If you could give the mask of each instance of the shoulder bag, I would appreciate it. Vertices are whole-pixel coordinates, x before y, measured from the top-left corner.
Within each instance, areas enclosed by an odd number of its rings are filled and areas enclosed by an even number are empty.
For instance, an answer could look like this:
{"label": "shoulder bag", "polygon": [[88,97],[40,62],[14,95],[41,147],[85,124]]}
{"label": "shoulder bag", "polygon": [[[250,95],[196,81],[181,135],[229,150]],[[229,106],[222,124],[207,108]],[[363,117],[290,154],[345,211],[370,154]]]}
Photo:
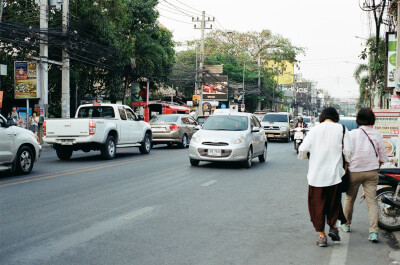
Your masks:
{"label": "shoulder bag", "polygon": [[342,153],[343,167],[345,171],[345,175],[343,176],[342,177],[342,182],[341,186],[342,192],[347,192],[349,186],[350,178],[350,172],[346,164],[345,156],[344,155],[343,151],[344,145],[345,127],[346,126],[342,125],[343,127],[342,148]]}

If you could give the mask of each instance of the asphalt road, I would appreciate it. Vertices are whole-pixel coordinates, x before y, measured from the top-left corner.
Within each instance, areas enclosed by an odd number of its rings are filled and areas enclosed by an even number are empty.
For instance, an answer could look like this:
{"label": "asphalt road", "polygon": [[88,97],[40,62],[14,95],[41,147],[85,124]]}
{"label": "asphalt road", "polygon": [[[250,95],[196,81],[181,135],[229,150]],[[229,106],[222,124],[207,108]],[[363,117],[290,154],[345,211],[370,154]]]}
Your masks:
{"label": "asphalt road", "polygon": [[356,202],[351,235],[342,233],[342,241],[338,244],[329,243],[329,248],[320,248],[315,245],[316,234],[309,219],[307,205],[307,161],[297,160],[292,143],[273,142],[269,144],[267,161],[260,164],[256,158],[251,169],[245,169],[235,163],[225,164],[201,163],[199,168],[190,166],[186,149],[171,148],[156,146],[149,155],[141,155],[137,149],[119,149],[115,160],[105,161],[101,159],[98,152],[84,153],[75,153],[69,161],[59,161],[51,148],[44,151],[32,174],[25,176],[0,175],[0,264],[211,264],[393,264],[391,258],[398,250],[392,248],[393,240],[389,234],[381,231],[381,243],[373,244],[368,241],[368,221],[366,204]]}

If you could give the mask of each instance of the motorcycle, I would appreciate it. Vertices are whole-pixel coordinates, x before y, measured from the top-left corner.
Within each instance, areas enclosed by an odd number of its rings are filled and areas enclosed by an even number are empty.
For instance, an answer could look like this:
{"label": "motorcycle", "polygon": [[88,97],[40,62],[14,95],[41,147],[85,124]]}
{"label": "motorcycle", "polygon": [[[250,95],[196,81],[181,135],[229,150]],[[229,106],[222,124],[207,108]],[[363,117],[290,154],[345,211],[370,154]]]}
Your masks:
{"label": "motorcycle", "polygon": [[294,135],[294,149],[295,149],[297,154],[299,153],[298,149],[301,144],[302,143],[306,133],[308,130],[308,128],[298,127],[292,130],[295,132]]}
{"label": "motorcycle", "polygon": [[384,168],[380,170],[378,175],[379,177],[378,185],[382,185],[385,186],[377,190],[377,196],[376,198],[378,203],[379,213],[378,225],[383,229],[388,230],[400,230],[400,168]]}

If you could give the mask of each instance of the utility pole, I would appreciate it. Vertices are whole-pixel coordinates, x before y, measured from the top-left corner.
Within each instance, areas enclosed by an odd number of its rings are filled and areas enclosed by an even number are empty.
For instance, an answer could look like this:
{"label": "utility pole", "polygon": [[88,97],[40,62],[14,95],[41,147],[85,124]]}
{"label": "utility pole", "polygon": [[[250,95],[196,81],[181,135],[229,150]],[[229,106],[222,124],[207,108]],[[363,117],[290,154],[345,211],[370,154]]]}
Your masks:
{"label": "utility pole", "polygon": [[397,37],[396,54],[397,52],[396,61],[396,86],[393,91],[394,96],[398,90],[399,92],[400,86],[399,88],[400,82],[400,41],[400,31],[399,33],[400,25],[400,0],[397,3],[397,27],[398,31],[397,33]]}
{"label": "utility pole", "polygon": [[[66,46],[68,42],[64,43],[64,48],[62,52],[62,94],[61,96],[62,118],[70,118],[70,64],[68,50]],[[69,0],[64,0],[62,7],[62,29],[64,37],[68,36],[69,20]]]}
{"label": "utility pole", "polygon": [[38,80],[40,84],[41,96],[39,103],[43,105],[45,110],[44,114],[46,118],[48,115],[48,57],[48,10],[49,12],[48,0],[39,0],[40,10],[40,28],[41,34],[40,47],[40,58]]}
{"label": "utility pole", "polygon": [[0,23],[2,20],[3,6],[3,0],[0,0]]}
{"label": "utility pole", "polygon": [[244,61],[243,74],[243,80],[242,89],[243,87],[242,96],[242,105],[244,105],[245,93],[245,72],[246,64],[246,60]]}
{"label": "utility pole", "polygon": [[[204,52],[204,33],[205,29],[212,29],[212,25],[208,28],[206,28],[205,13],[205,11],[202,11],[202,16],[201,20],[192,18],[192,22],[200,22],[201,26],[201,33],[200,52],[200,56],[199,69],[200,67],[199,74],[199,80],[200,80],[199,84],[200,88],[199,111],[199,115],[203,115],[203,106],[202,108],[203,100],[203,95],[204,75],[203,76],[204,68],[204,57],[205,59]],[[208,22],[215,21],[215,18],[212,19],[214,20],[210,20],[210,18],[208,18]],[[196,24],[193,28],[197,29]]]}

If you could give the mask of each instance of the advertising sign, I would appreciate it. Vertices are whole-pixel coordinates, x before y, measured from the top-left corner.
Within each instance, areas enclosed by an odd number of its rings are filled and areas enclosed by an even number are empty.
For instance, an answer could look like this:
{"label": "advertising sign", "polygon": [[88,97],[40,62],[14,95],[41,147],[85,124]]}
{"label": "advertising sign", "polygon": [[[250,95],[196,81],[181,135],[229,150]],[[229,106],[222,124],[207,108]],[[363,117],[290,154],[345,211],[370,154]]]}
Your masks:
{"label": "advertising sign", "polygon": [[268,61],[266,65],[265,64],[265,68],[270,69],[272,68],[275,72],[274,76],[274,80],[277,81],[276,71],[279,70],[279,85],[290,85],[294,83],[294,64],[286,60],[285,60],[281,62],[277,62],[272,60],[273,61]]}
{"label": "advertising sign", "polygon": [[400,110],[378,109],[374,111],[376,118],[374,127],[383,137],[385,148],[389,159],[390,160],[381,166],[385,168],[396,167],[400,167],[399,163],[400,151],[399,133],[400,129]]}
{"label": "advertising sign", "polygon": [[211,75],[205,74],[204,78],[203,93],[203,99],[206,100],[227,101],[228,99],[228,76],[224,75],[225,76],[221,76]]}
{"label": "advertising sign", "polygon": [[388,55],[387,53],[388,58],[387,67],[387,87],[396,87],[395,77],[396,65],[396,53],[397,45],[396,34],[394,33],[387,33],[387,49]]}
{"label": "advertising sign", "polygon": [[3,95],[3,91],[0,91],[0,110],[2,107]]}
{"label": "advertising sign", "polygon": [[141,86],[139,82],[133,82],[131,85],[131,106],[134,107],[143,107],[147,105],[148,101],[148,86]]}
{"label": "advertising sign", "polygon": [[14,63],[15,89],[15,99],[22,99],[39,98],[40,96],[38,92],[37,85],[37,66],[36,62],[24,62],[20,61]]}

